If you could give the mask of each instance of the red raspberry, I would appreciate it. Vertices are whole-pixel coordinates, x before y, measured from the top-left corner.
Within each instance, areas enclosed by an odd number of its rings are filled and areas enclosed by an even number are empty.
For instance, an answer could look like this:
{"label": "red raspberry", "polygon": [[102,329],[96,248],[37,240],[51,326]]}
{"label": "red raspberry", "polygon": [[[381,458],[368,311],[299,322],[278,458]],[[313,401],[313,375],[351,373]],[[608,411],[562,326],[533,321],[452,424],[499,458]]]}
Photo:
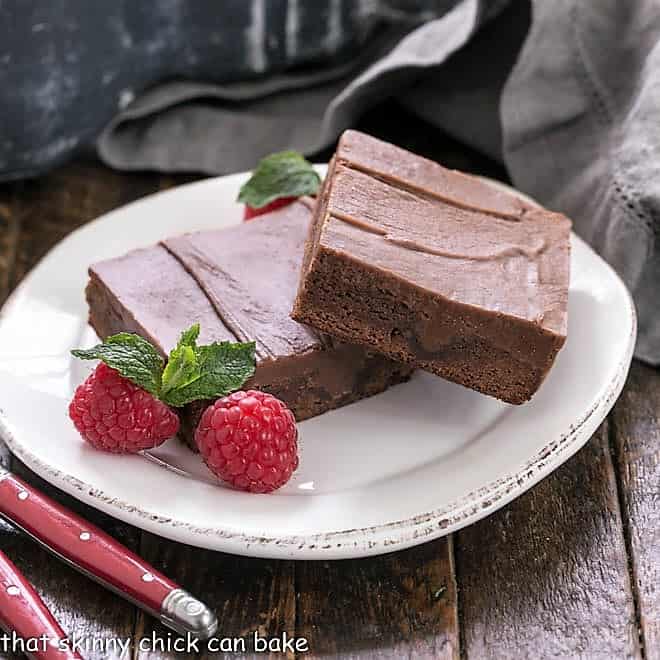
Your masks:
{"label": "red raspberry", "polygon": [[168,406],[137,386],[104,363],[99,363],[93,373],[76,390],[69,407],[69,415],[82,437],[95,448],[114,453],[135,453],[145,449],[156,447],[177,433],[179,426],[179,417]]}
{"label": "red raspberry", "polygon": [[281,197],[276,199],[264,206],[259,208],[255,208],[245,204],[244,215],[244,221],[247,221],[253,218],[278,209],[291,203],[297,199],[295,196],[287,196],[285,197]]}
{"label": "red raspberry", "polygon": [[273,491],[286,483],[298,466],[297,443],[297,430],[294,416],[284,403],[271,395],[260,391],[249,390],[236,392],[215,402],[204,411],[195,433],[195,441],[206,464],[216,476],[238,489],[261,493]]}

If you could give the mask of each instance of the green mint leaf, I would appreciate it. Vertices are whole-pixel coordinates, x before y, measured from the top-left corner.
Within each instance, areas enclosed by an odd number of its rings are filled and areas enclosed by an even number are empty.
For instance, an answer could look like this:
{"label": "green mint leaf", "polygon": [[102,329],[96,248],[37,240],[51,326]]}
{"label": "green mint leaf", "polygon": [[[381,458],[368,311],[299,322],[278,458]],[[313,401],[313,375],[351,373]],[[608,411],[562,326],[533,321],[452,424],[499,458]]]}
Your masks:
{"label": "green mint leaf", "polygon": [[167,404],[178,407],[199,399],[215,399],[226,395],[238,389],[255,373],[255,342],[243,343],[222,342],[194,348],[199,371],[199,375],[194,379],[163,394],[162,399]]}
{"label": "green mint leaf", "polygon": [[71,354],[82,359],[96,359],[100,360],[140,387],[157,396],[160,392],[163,369],[163,360],[152,344],[136,334],[128,333],[120,333],[109,337],[102,343],[90,349],[84,350],[73,350]]}
{"label": "green mint leaf", "polygon": [[162,376],[161,396],[166,397],[168,392],[186,386],[198,378],[200,374],[199,367],[199,362],[195,351],[200,329],[199,324],[195,324],[183,332],[176,347],[170,353],[167,364]]}
{"label": "green mint leaf", "polygon": [[184,331],[181,335],[177,346],[185,345],[194,347],[199,336],[200,331],[200,327],[199,323],[195,323],[188,329]]}
{"label": "green mint leaf", "polygon": [[166,398],[169,392],[178,388],[184,387],[198,378],[199,374],[198,362],[193,347],[183,345],[173,349],[170,355],[162,377],[161,396]]}
{"label": "green mint leaf", "polygon": [[240,189],[238,201],[244,203],[253,208],[260,208],[281,197],[308,195],[315,195],[320,187],[321,179],[311,164],[300,153],[293,151],[284,151],[269,155],[260,161],[252,176]]}
{"label": "green mint leaf", "polygon": [[108,337],[104,342],[90,349],[73,350],[72,354],[78,358],[101,360],[137,385],[167,404],[178,407],[199,399],[215,399],[226,395],[240,388],[255,372],[255,342],[245,343],[222,342],[200,347],[196,344],[200,331],[199,325],[195,324],[182,333],[176,346],[170,353],[166,366],[162,358],[152,344],[136,334],[122,333]]}

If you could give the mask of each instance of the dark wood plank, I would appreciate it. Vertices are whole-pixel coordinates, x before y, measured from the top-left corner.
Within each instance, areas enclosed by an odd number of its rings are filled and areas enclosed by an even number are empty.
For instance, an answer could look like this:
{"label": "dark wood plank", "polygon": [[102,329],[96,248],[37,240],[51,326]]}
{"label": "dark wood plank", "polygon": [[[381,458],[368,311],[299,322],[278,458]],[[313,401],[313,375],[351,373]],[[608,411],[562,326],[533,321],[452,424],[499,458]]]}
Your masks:
{"label": "dark wood plank", "polygon": [[619,481],[619,489],[625,529],[629,552],[640,627],[640,636],[645,652],[646,660],[660,660],[660,371],[638,362],[634,362],[625,388],[611,416],[613,448]]}
{"label": "dark wood plank", "polygon": [[[252,559],[203,550],[165,540],[145,533],[140,553],[152,564],[179,582],[185,588],[206,602],[218,614],[219,624],[217,638],[244,639],[245,653],[240,646],[234,647],[236,652],[226,653],[227,658],[253,657],[253,637],[255,632],[262,638],[281,638],[284,633],[290,638],[294,636],[296,609],[294,562],[286,561]],[[165,640],[169,635],[167,629],[152,618],[139,613],[135,639],[149,643],[153,636]],[[137,648],[137,657],[144,659],[176,657],[172,650]],[[222,657],[218,647],[209,648],[200,643],[201,658]],[[259,653],[259,657],[284,657],[277,654]]]}
{"label": "dark wood plank", "polygon": [[4,191],[0,190],[0,305],[4,302],[10,291],[10,275],[13,270],[17,250],[20,222],[16,199],[18,186]]}
{"label": "dark wood plank", "polygon": [[[76,228],[117,207],[171,184],[174,179],[162,177],[156,174],[120,174],[93,162],[77,162],[57,170],[43,178],[13,185],[20,187],[20,207],[17,211],[21,221],[20,235],[13,273],[10,279],[10,287],[15,286],[49,249]],[[188,181],[187,177],[182,177],[181,181]]]}
{"label": "dark wood plank", "polygon": [[367,559],[330,562],[308,562],[297,564],[297,581],[298,603],[296,635],[308,639],[312,657],[375,658],[421,658],[430,657],[451,659],[459,657],[458,625],[452,543],[451,538],[444,538],[404,551]]}
{"label": "dark wood plank", "polygon": [[587,445],[573,458],[528,493],[488,518],[458,533],[456,555],[464,652],[466,658],[618,658],[641,657],[614,471],[609,450],[607,427],[605,423]]}

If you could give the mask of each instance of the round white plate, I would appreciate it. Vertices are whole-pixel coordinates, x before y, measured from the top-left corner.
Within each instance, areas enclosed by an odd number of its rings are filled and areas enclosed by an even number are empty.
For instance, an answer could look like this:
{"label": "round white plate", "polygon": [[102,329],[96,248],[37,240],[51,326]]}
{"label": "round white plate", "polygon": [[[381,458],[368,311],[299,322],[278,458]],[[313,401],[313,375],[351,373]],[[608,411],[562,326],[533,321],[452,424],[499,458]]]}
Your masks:
{"label": "round white plate", "polygon": [[155,456],[115,456],[92,450],[81,441],[66,414],[72,392],[93,366],[70,358],[70,348],[91,345],[97,340],[87,325],[84,292],[89,264],[178,233],[239,223],[242,210],[233,200],[246,175],[236,175],[197,182],[148,197],[106,215],[68,236],[43,259],[12,295],[0,317],[0,399],[2,435],[13,452],[39,475],[63,490],[106,513],[160,535],[197,546],[253,556],[310,559],[366,556],[408,547],[446,534],[490,514],[532,486],[575,453],[589,438],[609,410],[622,387],[632,355],[636,329],[634,309],[629,294],[617,275],[581,240],[573,236],[568,339],[544,385],[530,403],[516,408],[421,372],[385,393],[301,423],[301,466],[288,485],[273,495],[249,495],[216,485],[197,456],[173,439],[154,452]]}

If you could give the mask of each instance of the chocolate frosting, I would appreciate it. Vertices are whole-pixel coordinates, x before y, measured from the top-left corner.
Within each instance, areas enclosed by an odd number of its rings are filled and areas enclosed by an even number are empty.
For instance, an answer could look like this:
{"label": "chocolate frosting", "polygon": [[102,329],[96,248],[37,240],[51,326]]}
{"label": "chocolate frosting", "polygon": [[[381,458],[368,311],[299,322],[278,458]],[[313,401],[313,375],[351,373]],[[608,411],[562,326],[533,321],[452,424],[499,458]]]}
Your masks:
{"label": "chocolate frosting", "polygon": [[201,326],[200,343],[207,344],[216,341],[235,341],[235,337],[219,318],[203,292],[196,286],[192,286],[191,278],[183,266],[160,244],[146,248],[134,250],[120,257],[96,263],[90,269],[90,284],[94,293],[92,298],[88,287],[91,320],[100,336],[122,331],[135,332],[144,336],[156,346],[163,355],[167,355],[176,344],[182,330],[197,321]]}
{"label": "chocolate frosting", "polygon": [[320,241],[326,249],[342,251],[366,263],[450,300],[527,320],[559,334],[566,333],[569,220],[562,215],[528,204],[514,195],[502,192],[474,177],[458,173],[357,132],[347,131],[342,138],[337,152],[332,186],[327,201],[326,219]]}
{"label": "chocolate frosting", "polygon": [[[334,341],[289,317],[297,284],[305,239],[311,219],[311,200],[304,198],[277,211],[232,228],[188,234],[91,266],[87,294],[90,310],[90,322],[101,338],[122,331],[135,332],[150,339],[165,356],[175,344],[181,331],[196,321],[201,325],[200,343],[227,340],[257,341],[257,368],[255,374],[245,385],[270,392],[287,403],[299,421],[376,393],[409,377],[411,369],[355,345]],[[195,402],[181,411],[183,434],[192,445],[192,434],[198,418],[208,402]]]}
{"label": "chocolate frosting", "polygon": [[319,347],[323,341],[313,330],[292,320],[289,315],[298,282],[304,244],[309,224],[310,211],[307,205],[299,202],[292,205],[287,211],[272,218],[258,218],[246,224],[226,229],[187,234],[165,240],[162,244],[197,282],[224,324],[239,341],[257,341],[257,353],[262,359],[292,355]]}

